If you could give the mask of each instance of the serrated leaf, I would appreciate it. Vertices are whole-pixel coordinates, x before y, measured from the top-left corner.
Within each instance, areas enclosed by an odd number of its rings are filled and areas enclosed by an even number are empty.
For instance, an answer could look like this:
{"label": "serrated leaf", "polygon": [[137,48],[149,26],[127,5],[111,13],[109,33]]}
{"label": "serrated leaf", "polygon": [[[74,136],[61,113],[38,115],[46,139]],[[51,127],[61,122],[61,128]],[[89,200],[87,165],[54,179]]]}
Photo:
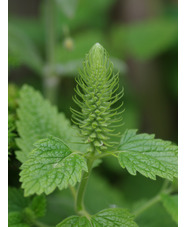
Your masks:
{"label": "serrated leaf", "polygon": [[[19,108],[17,112],[19,120],[17,122],[17,129],[19,134],[21,138],[17,138],[16,142],[18,146],[21,150],[16,152],[17,159],[22,162],[27,161],[28,155],[34,148],[33,144],[37,141],[41,139],[46,138],[49,134],[63,139],[64,142],[68,143],[69,147],[76,150],[80,147],[83,152],[83,145],[79,145],[70,143],[69,141],[72,141],[72,137],[77,138],[77,129],[72,127],[71,127],[70,123],[67,119],[64,114],[57,112],[57,108],[53,106],[46,100],[42,97],[40,93],[36,91],[31,87],[25,84],[20,91]],[[82,140],[76,139],[73,139],[80,142]]]}
{"label": "serrated leaf", "polygon": [[49,195],[57,186],[61,190],[68,187],[69,184],[73,186],[81,179],[81,174],[83,170],[88,171],[86,162],[84,158],[80,155],[72,152],[68,146],[64,144],[62,140],[51,136],[52,137],[41,140],[35,144],[35,149],[31,152],[27,161],[22,164],[21,168],[22,170],[20,174],[21,177],[20,180],[22,183],[22,187],[24,188],[25,196],[27,196],[35,193],[39,195],[44,192]]}
{"label": "serrated leaf", "polygon": [[57,225],[56,227],[72,227],[70,226],[77,227],[92,227],[91,223],[86,217],[72,216],[68,218],[67,218],[62,222]]}
{"label": "serrated leaf", "polygon": [[137,227],[137,225],[133,220],[133,215],[130,214],[127,210],[120,208],[109,208],[111,209],[106,209],[101,211],[96,214],[89,217],[88,218],[84,217],[73,216],[66,219],[57,225],[57,227],[66,227],[71,226],[76,227],[80,227],[84,226],[89,227],[111,227],[116,226],[121,227],[119,226],[132,227]]}
{"label": "serrated leaf", "polygon": [[[127,210],[119,208],[112,208],[110,209],[106,209],[98,213],[92,217],[93,221],[94,222],[95,222],[93,226],[97,227],[100,226],[106,227],[111,226],[109,227],[116,226],[121,226],[132,227],[136,227],[137,225],[133,220],[133,218],[134,216],[130,214]],[[98,223],[100,224],[97,224]]]}
{"label": "serrated leaf", "polygon": [[178,195],[172,195],[162,194],[161,197],[163,204],[167,211],[172,217],[175,222],[178,223]]}
{"label": "serrated leaf", "polygon": [[8,227],[29,227],[29,225],[25,223],[24,224],[24,219],[21,213],[19,212],[11,212],[10,214],[9,212],[8,219]]}
{"label": "serrated leaf", "polygon": [[144,133],[145,134],[136,134],[137,130],[127,130],[122,137],[120,144],[118,148],[118,158],[120,165],[128,170],[131,175],[136,175],[136,171],[140,172],[143,175],[152,179],[156,179],[156,175],[171,180],[175,177],[177,177],[178,171],[178,161],[177,146],[173,145],[168,141],[164,141],[160,139],[154,139],[155,136]]}

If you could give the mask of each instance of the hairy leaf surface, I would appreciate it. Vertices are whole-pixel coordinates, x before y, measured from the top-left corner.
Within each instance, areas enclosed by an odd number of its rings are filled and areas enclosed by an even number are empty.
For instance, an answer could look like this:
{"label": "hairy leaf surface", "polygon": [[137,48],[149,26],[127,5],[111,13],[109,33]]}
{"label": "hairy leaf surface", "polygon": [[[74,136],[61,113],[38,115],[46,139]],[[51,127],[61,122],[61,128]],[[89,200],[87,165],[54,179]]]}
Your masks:
{"label": "hairy leaf surface", "polygon": [[[16,140],[18,147],[22,150],[15,153],[19,161],[23,162],[27,160],[29,154],[34,148],[33,144],[38,140],[46,138],[49,134],[63,139],[63,141],[67,142],[69,146],[73,149],[78,149],[81,145],[71,144],[72,138],[76,137],[77,137],[77,130],[71,127],[69,120],[61,113],[59,114],[56,107],[54,107],[46,100],[44,100],[40,93],[36,91],[30,86],[24,85],[21,90],[20,95],[18,114],[19,121],[17,123],[17,127],[20,137]],[[76,138],[72,141],[77,140]]]}
{"label": "hairy leaf surface", "polygon": [[154,139],[155,136],[144,133],[145,134],[136,134],[137,130],[127,130],[124,134],[121,140],[118,150],[118,158],[120,165],[128,170],[131,175],[136,175],[136,170],[143,175],[152,179],[156,179],[156,175],[171,180],[175,177],[177,177],[178,171],[178,166],[177,168],[178,163],[177,146],[173,145],[168,141],[164,141],[160,139]]}
{"label": "hairy leaf surface", "polygon": [[161,196],[162,200],[164,206],[168,212],[172,217],[175,222],[178,223],[178,195],[170,195],[164,194]]}
{"label": "hairy leaf surface", "polygon": [[81,177],[82,170],[87,171],[87,165],[85,159],[81,155],[72,152],[68,146],[63,143],[63,141],[55,137],[49,136],[51,137],[41,140],[35,144],[36,149],[31,152],[27,161],[22,164],[21,168],[22,170],[20,174],[21,177],[20,180],[25,191],[24,191],[26,196],[36,193],[36,194],[40,194],[44,192],[47,194],[51,193],[57,186],[61,190],[68,187],[69,184],[73,186],[79,181],[80,181]]}
{"label": "hairy leaf surface", "polygon": [[133,215],[130,214],[127,210],[119,208],[109,208],[111,209],[106,209],[101,211],[94,215],[92,215],[89,219],[85,217],[72,216],[66,219],[57,225],[57,227],[66,227],[71,226],[76,227],[80,227],[84,226],[89,227],[111,227],[116,226],[121,227],[119,226],[132,227],[136,227],[137,225],[133,220]]}

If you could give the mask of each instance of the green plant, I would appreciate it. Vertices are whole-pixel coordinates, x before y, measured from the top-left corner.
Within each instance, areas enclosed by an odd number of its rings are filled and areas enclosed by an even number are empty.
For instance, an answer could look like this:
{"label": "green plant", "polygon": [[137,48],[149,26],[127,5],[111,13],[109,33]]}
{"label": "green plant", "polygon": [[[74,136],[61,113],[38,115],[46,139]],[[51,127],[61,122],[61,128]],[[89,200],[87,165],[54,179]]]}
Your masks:
{"label": "green plant", "polygon": [[[61,190],[69,187],[74,197],[76,215],[68,217],[58,224],[57,227],[68,226],[92,226],[96,227],[101,226],[124,226],[128,227],[137,226],[137,224],[134,220],[148,208],[159,201],[163,201],[164,205],[177,222],[176,209],[176,197],[171,194],[175,191],[174,185],[170,181],[177,177],[177,146],[168,141],[164,141],[160,139],[155,139],[153,135],[145,134],[137,134],[137,130],[127,130],[117,134],[115,128],[120,127],[122,108],[123,104],[116,105],[123,95],[123,88],[119,93],[119,74],[113,75],[113,66],[109,59],[107,52],[99,43],[94,45],[86,56],[83,64],[83,68],[79,73],[77,80],[76,92],[78,96],[74,96],[74,100],[79,109],[72,108],[72,118],[76,126],[71,126],[70,123],[63,114],[59,114],[56,108],[51,106],[49,102],[43,99],[41,95],[32,88],[26,85],[21,89],[19,103],[17,129],[20,137],[16,141],[20,151],[16,152],[17,159],[22,163],[21,168],[20,179],[25,197],[20,194],[21,199],[13,203],[14,208],[10,211],[9,215],[11,226],[17,226],[22,223],[22,226],[47,226],[36,219],[44,214],[45,208],[44,198],[37,197],[40,195],[52,193],[57,188]],[[117,207],[104,209],[93,215],[89,213],[84,202],[84,197],[87,186],[88,180],[93,169],[99,165],[101,160],[106,156],[110,156],[117,159],[122,168],[126,168],[130,174],[134,175],[138,172],[147,177],[154,180],[158,176],[166,179],[159,193],[153,198],[131,213],[126,209]],[[30,200],[26,196],[38,195]],[[13,197],[18,193],[15,189],[11,192],[16,194]],[[119,137],[119,141],[113,137]],[[38,210],[41,211],[38,216]],[[17,205],[20,201],[21,205]]]}
{"label": "green plant", "polygon": [[17,104],[18,94],[18,89],[15,85],[11,84],[9,84],[8,89],[8,150],[9,156],[17,147],[15,141],[16,136],[17,138],[16,124],[16,122],[15,124],[17,118],[16,113]]}

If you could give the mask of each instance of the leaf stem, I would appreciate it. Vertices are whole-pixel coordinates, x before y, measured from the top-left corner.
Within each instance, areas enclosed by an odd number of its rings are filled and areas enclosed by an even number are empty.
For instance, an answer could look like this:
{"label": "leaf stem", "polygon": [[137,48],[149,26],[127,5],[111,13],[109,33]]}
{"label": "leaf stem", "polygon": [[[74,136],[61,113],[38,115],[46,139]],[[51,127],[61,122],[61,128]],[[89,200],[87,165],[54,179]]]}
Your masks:
{"label": "leaf stem", "polygon": [[146,210],[161,200],[161,194],[164,193],[169,194],[173,192],[172,187],[166,188],[168,186],[169,182],[168,180],[165,180],[162,186],[162,187],[157,195],[151,199],[143,205],[140,208],[133,212],[134,216],[135,214],[135,218],[137,217]]}
{"label": "leaf stem", "polygon": [[46,0],[45,9],[45,21],[46,41],[46,46],[47,66],[47,70],[44,71],[43,82],[43,87],[44,93],[46,98],[50,100],[52,104],[56,104],[57,98],[57,90],[59,83],[59,79],[56,74],[54,69],[55,59],[55,11],[55,2],[51,0]]}
{"label": "leaf stem", "polygon": [[71,192],[74,199],[76,199],[76,189],[70,185],[69,184],[69,188]]}
{"label": "leaf stem", "polygon": [[91,173],[92,168],[94,160],[93,157],[88,157],[87,160],[88,172],[83,172],[82,177],[82,179],[79,185],[76,197],[75,205],[76,211],[79,215],[83,215],[87,217],[89,220],[89,215],[87,211],[85,210],[84,201],[84,196],[88,180]]}
{"label": "leaf stem", "polygon": [[55,23],[54,19],[55,15],[55,5],[54,1],[48,0],[44,0],[46,1],[45,10],[45,20],[46,38],[46,49],[47,61],[51,64],[53,64],[55,60],[54,50],[55,48]]}
{"label": "leaf stem", "polygon": [[165,179],[162,185],[162,187],[160,191],[160,193],[165,191],[168,186],[170,182],[169,180]]}
{"label": "leaf stem", "polygon": [[134,212],[132,213],[135,215],[135,219],[137,217],[146,210],[155,204],[160,201],[161,198],[159,193],[158,195],[149,200],[148,202],[143,205],[138,209]]}
{"label": "leaf stem", "polygon": [[54,226],[50,226],[43,223],[39,221],[36,220],[32,223],[38,227],[52,227]]}
{"label": "leaf stem", "polygon": [[114,152],[106,152],[108,153],[103,153],[96,156],[95,155],[95,159],[98,159],[110,156],[114,156]]}

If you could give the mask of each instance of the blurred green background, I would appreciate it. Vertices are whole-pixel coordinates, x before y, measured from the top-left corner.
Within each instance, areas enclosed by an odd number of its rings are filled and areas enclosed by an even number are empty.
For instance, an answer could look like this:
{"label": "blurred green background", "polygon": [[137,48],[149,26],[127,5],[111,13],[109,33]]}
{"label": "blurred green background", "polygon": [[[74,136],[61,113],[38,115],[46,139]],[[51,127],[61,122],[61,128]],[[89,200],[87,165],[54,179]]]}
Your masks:
{"label": "blurred green background", "polygon": [[[74,78],[78,73],[82,60],[93,44],[99,42],[106,48],[115,67],[115,72],[120,71],[120,82],[125,90],[124,102],[125,110],[123,117],[125,123],[121,130],[128,128],[138,128],[140,132],[155,133],[156,137],[169,140],[177,143],[177,133],[178,129],[177,108],[178,103],[177,99],[178,49],[178,2],[174,0],[58,0],[34,0],[30,1],[18,0],[9,0],[9,46],[8,50],[9,76],[9,84],[16,84],[18,89],[25,83],[29,84],[41,91],[44,96],[57,105],[59,110],[65,113],[67,117],[71,118],[70,106],[73,106],[72,97],[74,93],[75,82]],[[161,186],[163,180],[151,181],[139,175],[135,177],[129,175],[126,171],[121,169],[115,160],[105,159],[92,177],[86,195],[87,207],[93,213],[103,208],[111,206],[123,206],[132,209],[156,194]],[[61,192],[57,191],[48,197],[48,213],[45,219],[52,224],[73,213],[73,203],[72,198],[68,191]],[[157,227],[176,226],[160,203],[145,212],[137,221],[143,227]],[[9,165],[9,185],[18,187],[18,168],[20,164],[13,157]],[[13,87],[9,87],[9,96],[10,102],[15,93]],[[15,107],[9,109],[14,112]]]}

